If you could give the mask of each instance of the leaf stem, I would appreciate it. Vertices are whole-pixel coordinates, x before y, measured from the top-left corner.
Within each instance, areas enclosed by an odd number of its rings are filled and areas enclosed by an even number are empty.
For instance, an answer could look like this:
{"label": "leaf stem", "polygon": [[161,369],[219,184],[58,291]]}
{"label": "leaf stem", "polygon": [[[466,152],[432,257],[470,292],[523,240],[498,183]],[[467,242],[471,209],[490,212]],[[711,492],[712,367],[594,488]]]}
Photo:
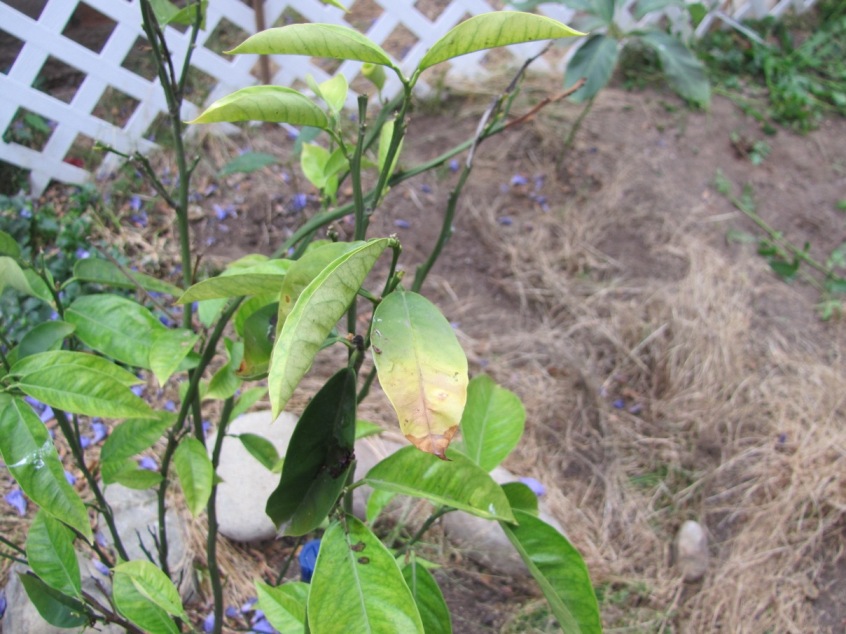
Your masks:
{"label": "leaf stem", "polygon": [[440,506],[434,510],[410,539],[410,540],[398,549],[395,554],[398,557],[412,548],[422,537],[425,533],[439,518],[448,513],[456,510],[455,508],[444,506]]}

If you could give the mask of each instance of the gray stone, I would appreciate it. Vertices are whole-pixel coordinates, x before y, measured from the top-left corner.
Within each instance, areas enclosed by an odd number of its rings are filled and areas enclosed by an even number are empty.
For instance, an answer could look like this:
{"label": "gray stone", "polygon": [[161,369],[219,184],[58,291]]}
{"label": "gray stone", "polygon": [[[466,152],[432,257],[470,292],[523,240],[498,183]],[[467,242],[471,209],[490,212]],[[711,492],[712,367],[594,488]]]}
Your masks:
{"label": "gray stone", "polygon": [[[241,415],[228,426],[227,436],[223,441],[217,473],[222,480],[217,489],[216,507],[220,533],[230,539],[241,542],[252,542],[270,539],[277,535],[276,528],[265,512],[266,502],[279,483],[279,475],[272,473],[247,451],[239,439],[230,435],[248,433],[262,436],[273,444],[280,456],[284,456],[297,420],[297,416],[284,412],[274,422],[269,411],[258,411]],[[207,440],[207,446],[210,452],[217,435],[212,433]]]}
{"label": "gray stone", "polygon": [[[120,485],[112,484],[105,488],[105,498],[113,510],[116,527],[131,560],[141,559],[148,560],[145,549],[155,558],[158,554],[153,535],[158,536],[158,505],[156,492],[152,489],[134,490]],[[168,540],[168,564],[173,578],[177,580],[180,593],[184,601],[190,600],[196,591],[196,581],[193,569],[193,554],[187,550],[188,539],[186,526],[174,509],[167,509],[165,518]],[[101,531],[108,541],[111,536],[105,528]],[[101,526],[105,526],[105,521],[101,519]]]}
{"label": "gray stone", "polygon": [[676,555],[676,563],[685,582],[695,582],[701,580],[707,572],[709,556],[707,535],[702,526],[696,521],[689,520],[684,522],[677,535],[675,547]]}
{"label": "gray stone", "polygon": [[[19,577],[20,573],[26,572],[28,568],[20,564],[14,564],[10,570],[8,582],[5,591],[7,602],[7,609],[2,621],[2,633],[7,634],[66,634],[75,630],[59,628],[51,625],[43,619],[29,599]],[[83,590],[96,598],[104,605],[108,605],[100,589],[100,585],[107,588],[110,583],[109,578],[99,573],[90,561],[78,555],[83,582]],[[115,625],[98,625],[96,629],[105,634],[120,634],[125,630]]]}

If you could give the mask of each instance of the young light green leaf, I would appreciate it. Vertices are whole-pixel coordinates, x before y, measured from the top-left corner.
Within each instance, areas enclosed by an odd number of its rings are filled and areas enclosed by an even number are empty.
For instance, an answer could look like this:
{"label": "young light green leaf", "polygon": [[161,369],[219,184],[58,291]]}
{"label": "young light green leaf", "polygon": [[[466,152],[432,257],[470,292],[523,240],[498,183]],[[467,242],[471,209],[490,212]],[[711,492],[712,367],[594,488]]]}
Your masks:
{"label": "young light green leaf", "polygon": [[112,362],[102,357],[93,354],[73,351],[58,350],[43,352],[31,355],[15,363],[9,372],[13,376],[25,376],[44,369],[52,369],[56,371],[63,369],[73,370],[79,368],[100,373],[111,378],[120,384],[128,387],[142,383],[141,379]]}
{"label": "young light green leaf", "polygon": [[24,400],[0,394],[0,453],[7,467],[26,495],[43,510],[78,531],[90,542],[93,537],[86,508],[79,496],[64,477],[64,469],[46,427],[28,404]]}
{"label": "young light green leaf", "polygon": [[6,256],[0,256],[0,295],[7,288],[12,288],[24,294],[32,296],[53,305],[53,298],[43,280],[39,278],[35,272],[30,269],[23,270],[14,258]]}
{"label": "young light green leaf", "polygon": [[377,464],[366,474],[364,481],[375,489],[381,489],[430,500],[436,503],[457,508],[486,519],[498,519],[510,522],[515,521],[508,501],[501,487],[482,469],[460,454],[453,455],[450,461],[440,460],[431,454],[419,451],[410,446],[403,448]]}
{"label": "young light green leaf", "polygon": [[521,510],[538,517],[538,497],[527,485],[521,482],[512,482],[501,485],[513,510]]}
{"label": "young light green leaf", "polygon": [[7,256],[15,260],[20,258],[21,251],[17,241],[9,234],[3,231],[0,231],[0,256]]}
{"label": "young light green leaf", "polygon": [[232,421],[242,414],[247,412],[253,405],[264,397],[267,393],[267,388],[263,387],[255,387],[242,391],[236,402],[231,415]]}
{"label": "young light green leaf", "polygon": [[321,0],[322,3],[325,4],[333,6],[340,9],[345,12],[347,12],[347,9],[337,0]]}
{"label": "young light green leaf", "polygon": [[114,569],[114,576],[115,582],[120,577],[129,579],[138,592],[155,605],[163,610],[168,614],[179,618],[189,624],[190,620],[184,610],[178,591],[171,581],[163,571],[149,561],[143,560],[134,560],[118,564]]}
{"label": "young light green leaf", "polygon": [[363,35],[350,28],[332,24],[304,23],[268,29],[252,36],[234,49],[226,53],[233,54],[252,53],[256,54],[299,55],[339,59],[346,59],[373,63],[393,67],[389,56],[384,50]]}
{"label": "young light green leaf", "polygon": [[355,436],[356,440],[367,437],[368,436],[380,434],[383,430],[381,426],[369,421],[359,419],[356,422],[356,427]]}
{"label": "young light green leaf", "polygon": [[362,75],[374,85],[380,93],[384,87],[386,76],[383,66],[370,63],[363,63],[361,70]]}
{"label": "young light green leaf", "polygon": [[308,624],[311,632],[395,632],[424,634],[423,625],[415,603],[393,556],[373,533],[354,516],[346,516],[345,525],[333,523],[323,536],[309,593],[307,610]]}
{"label": "young light green leaf", "polygon": [[82,599],[81,575],[77,558],[73,546],[73,534],[65,525],[42,509],[37,514],[30,527],[26,540],[26,550],[27,560],[34,573],[50,587],[64,594]]}
{"label": "young light green leaf", "polygon": [[318,189],[323,189],[326,184],[325,168],[329,160],[330,154],[326,149],[319,145],[308,143],[303,143],[300,159],[300,163],[303,173],[312,185]]}
{"label": "young light green leaf", "polygon": [[466,357],[449,322],[432,303],[419,294],[398,290],[385,297],[375,310],[371,335],[373,357],[381,386],[396,411],[402,432],[419,449],[445,459],[445,450],[458,429],[467,396],[468,374]]}
{"label": "young light green leaf", "polygon": [[203,398],[224,400],[233,396],[241,384],[241,379],[237,376],[237,372],[241,365],[244,354],[244,342],[235,342],[227,338],[225,341],[226,350],[229,357],[227,363],[218,370],[212,377],[209,383],[208,388]]}
{"label": "young light green leaf", "polygon": [[154,333],[149,356],[149,364],[159,384],[163,386],[177,369],[199,340],[199,336],[186,329],[167,329]]}
{"label": "young light green leaf", "polygon": [[193,436],[186,436],[180,442],[173,456],[173,464],[183,492],[189,511],[196,517],[204,510],[211,494],[214,478],[214,470],[203,443]]}
{"label": "young light green leaf", "polygon": [[[380,172],[384,170],[395,126],[393,120],[388,120],[383,125],[380,131],[380,135],[378,149],[377,165]],[[400,141],[400,145],[395,155],[389,171],[391,174],[395,171],[404,141]]]}
{"label": "young light green leaf", "polygon": [[126,469],[118,472],[113,475],[114,482],[130,489],[137,490],[145,490],[157,486],[162,482],[163,478],[160,472],[146,469],[140,468],[131,460],[127,460]]}
{"label": "young light green leaf", "polygon": [[313,249],[309,249],[301,258],[293,262],[282,284],[279,294],[279,305],[277,318],[276,335],[280,332],[288,316],[305,288],[331,263],[349,251],[366,243],[360,242],[337,242],[325,244]]}
{"label": "young light green leaf", "polygon": [[73,333],[75,326],[66,322],[58,320],[41,323],[32,328],[20,341],[18,353],[18,358],[21,359],[38,353],[45,352],[60,346],[65,339]]}
{"label": "young light green leaf", "polygon": [[309,126],[325,129],[329,127],[329,121],[325,113],[308,98],[294,89],[278,86],[260,85],[241,89],[214,102],[195,119],[186,123],[193,124],[204,124],[220,122],[262,121]]}
{"label": "young light green leaf", "polygon": [[236,371],[237,378],[249,380],[260,380],[267,376],[273,345],[272,335],[276,335],[273,320],[277,316],[278,308],[278,303],[274,302],[256,311],[243,323],[243,359]]}
{"label": "young light green leaf", "polygon": [[160,607],[138,588],[130,575],[116,572],[112,584],[112,597],[119,613],[146,632],[150,634],[179,634],[180,630],[166,610]]}
{"label": "young light green leaf", "polygon": [[150,4],[157,22],[162,26],[166,26],[179,11],[178,7],[168,0],[150,0]]}
{"label": "young light green leaf", "polygon": [[322,97],[334,114],[337,114],[344,109],[348,92],[348,84],[346,78],[343,74],[339,73],[331,78],[321,83],[319,87],[320,91]]}
{"label": "young light green leaf", "polygon": [[75,334],[83,343],[106,356],[131,366],[149,369],[149,353],[155,332],[164,330],[165,326],[146,308],[131,300],[114,295],[85,295],[76,299],[65,311],[65,320],[76,326]]}
{"label": "young light green leaf", "polygon": [[271,304],[278,306],[278,301],[279,291],[278,289],[272,293],[268,293],[248,298],[242,301],[232,320],[236,331],[240,337],[244,337],[244,324],[252,315],[261,309]]}
{"label": "young light green leaf", "polygon": [[263,437],[256,434],[248,433],[237,434],[237,437],[249,454],[253,456],[263,466],[272,472],[281,459],[273,443]]}
{"label": "young light green leaf", "polygon": [[205,30],[205,23],[207,12],[207,8],[209,0],[202,0],[198,3],[194,2],[189,4],[181,9],[174,15],[170,19],[170,23],[188,26],[192,25],[197,20],[197,11],[199,6],[201,22],[200,23],[200,30]]}
{"label": "young light green leaf", "polygon": [[79,366],[67,365],[59,368],[44,368],[27,374],[19,379],[16,387],[28,395],[56,409],[71,413],[108,418],[133,418],[149,416],[153,412],[148,404],[131,392],[129,388],[103,373]]}
{"label": "young light green leaf", "polygon": [[258,171],[271,165],[279,163],[279,160],[274,156],[266,153],[256,152],[245,152],[225,164],[218,173],[218,177],[224,177],[232,174],[241,173],[250,173]]}
{"label": "young light green leaf", "polygon": [[374,489],[369,496],[367,501],[365,513],[366,520],[368,524],[372,525],[385,508],[397,494],[393,491]]}
{"label": "young light green leaf", "polygon": [[278,632],[295,633],[304,631],[306,616],[306,604],[310,587],[308,583],[298,582],[288,582],[280,586],[271,586],[261,581],[255,581],[257,603],[256,607],[264,613],[267,620]]}
{"label": "young light green leaf", "polygon": [[177,300],[178,305],[195,301],[277,293],[284,278],[291,264],[291,260],[283,259],[275,259],[258,263],[248,267],[230,267],[218,276],[204,280],[192,286]]}
{"label": "young light green leaf", "polygon": [[658,30],[650,30],[642,34],[640,39],[655,50],[661,63],[662,69],[667,80],[672,89],[685,99],[701,107],[707,107],[710,101],[710,85],[704,65],[686,45],[678,38]]}
{"label": "young light green leaf", "polygon": [[617,62],[619,45],[616,39],[602,34],[591,35],[587,40],[576,52],[568,64],[565,73],[564,89],[568,89],[575,85],[583,77],[587,82],[569,98],[576,103],[584,102],[593,98],[610,80]]}
{"label": "young light green leaf", "polygon": [[563,535],[535,516],[515,508],[514,515],[519,525],[501,522],[501,526],[538,583],[563,631],[578,634],[600,634],[602,630],[597,602],[587,569],[581,556]]}
{"label": "young light green leaf", "polygon": [[140,287],[148,291],[167,294],[175,297],[183,293],[179,287],[154,277],[133,271],[126,271],[109,261],[93,257],[79,260],[74,264],[73,275],[75,280],[101,284],[115,287],[132,289]]}
{"label": "young light green leaf", "polygon": [[293,393],[300,380],[310,368],[316,354],[333,328],[352,302],[370,270],[386,247],[396,243],[394,239],[384,238],[370,241],[346,253],[331,263],[304,289],[286,320],[275,341],[268,380],[273,417],[278,416]]}
{"label": "young light green leaf", "polygon": [[410,561],[400,569],[404,578],[417,605],[426,634],[448,634],[452,633],[451,615],[440,588],[432,575],[424,566],[419,564],[413,554]]}
{"label": "young light green leaf", "polygon": [[83,603],[51,588],[35,575],[28,573],[19,573],[20,580],[28,597],[42,618],[51,625],[58,628],[77,628],[89,624],[93,620],[86,614],[87,610]]}
{"label": "young light green leaf", "polygon": [[584,34],[548,17],[527,13],[508,11],[495,11],[474,16],[459,24],[436,42],[421,60],[418,67],[421,71],[447,60],[480,50],[526,42],[584,35]]}
{"label": "young light green leaf", "polygon": [[198,301],[197,308],[198,317],[201,323],[208,328],[212,326],[219,315],[228,302],[228,298],[218,298]]}
{"label": "young light green leaf", "polygon": [[[109,435],[103,445],[100,455],[102,476],[107,485],[118,481],[112,476],[126,469],[127,460],[152,446],[163,436],[164,432],[176,422],[175,414],[160,413],[157,417],[141,419],[127,420],[116,426]],[[134,469],[136,465],[130,459],[129,466]]]}
{"label": "young light green leaf", "polygon": [[504,388],[500,387],[487,375],[479,375],[468,384],[467,401],[461,420],[462,451],[474,462],[488,472],[501,463],[516,446],[523,434],[526,415],[522,402],[515,394]]}
{"label": "young light green leaf", "polygon": [[345,368],[331,377],[309,403],[298,421],[288,446],[279,484],[267,501],[266,512],[277,527],[284,525],[285,534],[298,536],[306,534],[318,527],[335,504],[346,481],[354,450],[356,398],[356,373],[351,369]]}

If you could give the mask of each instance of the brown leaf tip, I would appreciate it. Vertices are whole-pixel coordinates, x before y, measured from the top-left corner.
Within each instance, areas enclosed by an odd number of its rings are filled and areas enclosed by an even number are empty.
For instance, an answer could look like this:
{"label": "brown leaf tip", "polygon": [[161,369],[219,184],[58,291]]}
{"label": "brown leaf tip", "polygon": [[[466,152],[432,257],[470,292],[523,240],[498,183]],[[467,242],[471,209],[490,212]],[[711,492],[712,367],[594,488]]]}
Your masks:
{"label": "brown leaf tip", "polygon": [[416,437],[407,433],[406,438],[420,450],[434,455],[442,460],[449,460],[444,453],[458,430],[458,424],[447,429],[443,435],[430,434],[422,437]]}

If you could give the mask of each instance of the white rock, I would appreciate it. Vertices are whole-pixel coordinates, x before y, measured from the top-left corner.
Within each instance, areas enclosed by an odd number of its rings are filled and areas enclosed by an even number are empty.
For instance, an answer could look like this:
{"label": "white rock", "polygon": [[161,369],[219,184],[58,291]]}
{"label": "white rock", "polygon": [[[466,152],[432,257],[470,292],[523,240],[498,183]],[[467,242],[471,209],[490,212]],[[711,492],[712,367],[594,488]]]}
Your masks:
{"label": "white rock", "polygon": [[696,521],[689,520],[684,522],[676,537],[676,562],[685,582],[698,582],[707,572],[709,556],[707,536],[702,526]]}
{"label": "white rock", "polygon": [[[217,473],[222,480],[217,489],[216,506],[220,533],[233,540],[243,542],[253,542],[274,538],[277,533],[275,526],[265,512],[266,502],[279,483],[280,476],[271,472],[248,453],[238,438],[227,436],[223,441]],[[245,414],[230,423],[226,433],[231,434],[251,433],[262,436],[273,444],[280,456],[284,456],[298,417],[284,412],[274,421],[269,411],[258,411]],[[207,448],[211,451],[217,435],[212,433],[207,440]]]}

